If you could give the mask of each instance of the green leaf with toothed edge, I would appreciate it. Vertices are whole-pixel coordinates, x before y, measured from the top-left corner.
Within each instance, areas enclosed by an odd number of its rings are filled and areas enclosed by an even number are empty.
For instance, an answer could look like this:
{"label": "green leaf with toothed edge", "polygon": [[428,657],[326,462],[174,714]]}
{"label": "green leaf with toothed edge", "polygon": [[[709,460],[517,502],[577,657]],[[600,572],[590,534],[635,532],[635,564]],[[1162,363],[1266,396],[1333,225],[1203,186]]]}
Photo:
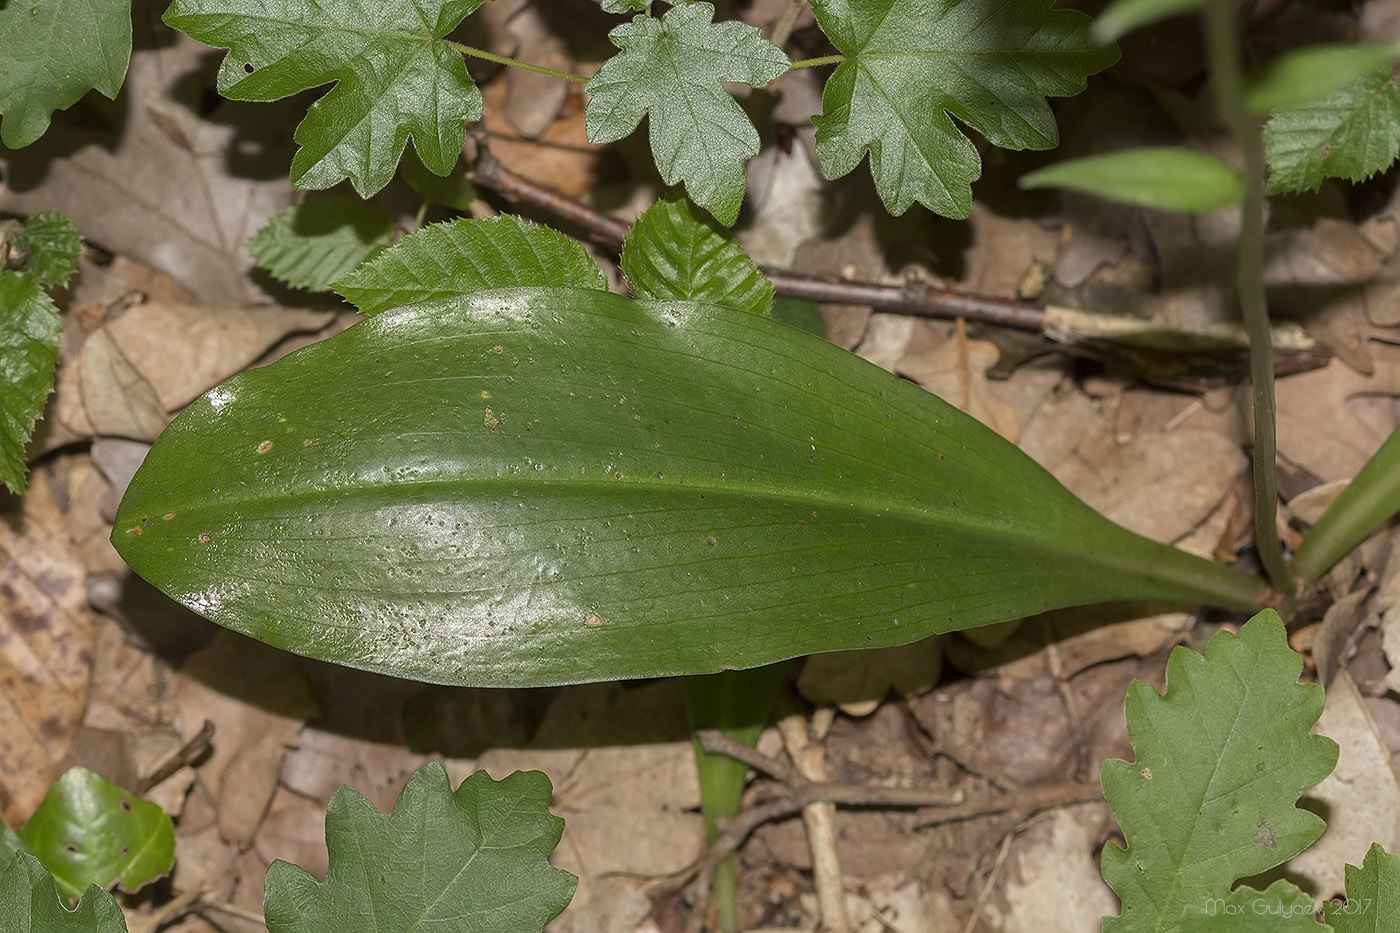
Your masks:
{"label": "green leaf with toothed edge", "polygon": [[1361,867],[1349,865],[1345,866],[1345,899],[1327,901],[1324,905],[1324,918],[1339,933],[1382,933],[1400,928],[1400,856],[1388,853],[1378,844],[1373,844],[1365,856]]}
{"label": "green leaf with toothed edge", "polygon": [[0,866],[0,917],[4,918],[6,933],[128,933],[122,909],[112,895],[96,885],[89,886],[76,907],[71,910],[64,905],[54,878],[33,855],[21,851],[9,862],[8,867]]}
{"label": "green leaf with toothed edge", "polygon": [[936,397],[814,336],[750,312],[703,304],[634,301],[593,289],[502,289],[385,312],[271,365],[230,379],[190,405],[161,436],[126,492],[116,520],[113,543],[135,571],[181,602],[219,623],[301,654],[425,681],[496,686],[554,684],[740,669],[817,651],[892,645],[1066,605],[1130,599],[1164,599],[1252,608],[1263,593],[1255,578],[1133,535],[1094,513],[1009,442]]}
{"label": "green leaf with toothed edge", "polygon": [[1358,183],[1391,166],[1400,152],[1400,89],[1388,64],[1323,98],[1274,112],[1265,126],[1263,135],[1269,172],[1269,193],[1273,195],[1316,190],[1325,178],[1339,178]]}
{"label": "green leaf with toothed edge", "polygon": [[59,355],[60,313],[38,283],[23,274],[11,271],[0,271],[0,385],[5,389],[0,395],[0,479],[13,493],[22,494],[25,488],[28,465],[26,447],[54,385],[54,377]]}

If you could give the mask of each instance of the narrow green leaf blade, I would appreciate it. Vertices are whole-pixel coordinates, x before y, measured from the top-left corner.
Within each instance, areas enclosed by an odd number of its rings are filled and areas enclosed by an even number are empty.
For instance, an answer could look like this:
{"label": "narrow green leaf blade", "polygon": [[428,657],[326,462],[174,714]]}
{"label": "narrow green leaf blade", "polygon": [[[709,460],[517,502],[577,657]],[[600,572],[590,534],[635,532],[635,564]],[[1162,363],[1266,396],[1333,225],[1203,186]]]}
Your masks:
{"label": "narrow green leaf blade", "polygon": [[1316,189],[1325,178],[1340,178],[1358,183],[1391,166],[1400,152],[1400,90],[1387,64],[1330,95],[1307,104],[1275,111],[1265,126],[1264,135],[1270,194],[1297,193]]}
{"label": "narrow green leaf blade", "polygon": [[1309,734],[1324,705],[1321,687],[1297,682],[1303,659],[1289,648],[1281,619],[1270,609],[1255,616],[1235,635],[1223,632],[1210,639],[1203,656],[1179,646],[1168,661],[1165,696],[1140,680],[1130,686],[1126,703],[1127,726],[1136,761],[1107,760],[1100,773],[1105,797],[1124,831],[1126,850],[1111,843],[1102,852],[1102,875],[1122,901],[1122,916],[1103,919],[1103,933],[1181,930],[1183,912],[1201,910],[1227,896],[1235,880],[1261,873],[1291,858],[1319,837],[1326,825],[1319,816],[1295,806],[1298,798],[1333,770],[1339,750],[1332,740]]}
{"label": "narrow green leaf blade", "polygon": [[1400,428],[1397,428],[1319,518],[1300,543],[1291,568],[1303,589],[1309,587],[1357,544],[1400,512]]}
{"label": "narrow green leaf blade", "polygon": [[111,894],[96,885],[89,887],[76,908],[70,911],[64,904],[54,878],[35,857],[27,853],[20,853],[0,873],[0,917],[4,917],[6,933],[128,933],[121,908]]}
{"label": "narrow green leaf blade", "polygon": [[605,63],[585,88],[591,96],[585,115],[587,138],[594,144],[612,143],[633,133],[644,116],[649,118],[649,140],[658,170],[666,184],[684,183],[691,198],[727,226],[736,221],[746,184],[744,163],[759,152],[760,138],[748,116],[723,86],[723,82],[740,82],[760,88],[786,72],[791,65],[786,55],[751,26],[735,21],[713,23],[714,6],[703,1],[674,6],[660,19],[642,14],[610,31],[609,38],[620,51]]}
{"label": "narrow green leaf blade", "polygon": [[1329,902],[1324,905],[1324,918],[1339,933],[1385,933],[1400,928],[1400,856],[1386,853],[1380,845],[1374,844],[1367,853],[1360,868],[1347,864],[1345,871],[1345,902]]}
{"label": "narrow green leaf blade", "polygon": [[0,479],[13,493],[23,493],[26,485],[27,464],[26,447],[54,384],[61,321],[58,309],[36,281],[16,272],[0,272],[0,385],[6,388],[0,395]]}
{"label": "narrow green leaf blade", "polygon": [[1115,0],[1094,21],[1094,34],[1101,42],[1111,42],[1130,31],[1166,18],[1194,10],[1202,5],[1203,0]]}
{"label": "narrow green leaf blade", "polygon": [[772,310],[774,291],[739,243],[684,197],[660,200],[638,217],[624,241],[621,256],[622,273],[633,293],[642,298],[661,300],[671,299],[703,301],[766,315]]}
{"label": "narrow green leaf blade", "polygon": [[30,216],[20,227],[13,238],[12,249],[26,257],[22,270],[27,277],[45,287],[64,287],[77,269],[80,252],[81,238],[74,224],[60,211],[46,210]]}
{"label": "narrow green leaf blade", "polygon": [[560,840],[564,822],[547,811],[553,788],[541,772],[516,772],[496,783],[483,770],[469,776],[454,793],[442,765],[434,760],[410,777],[389,816],[379,813],[368,800],[347,786],[332,797],[325,820],[330,869],[323,884],[302,869],[279,859],[267,869],[264,909],[269,933],[393,933],[413,929],[447,929],[469,933],[540,931],[569,904],[578,879],[548,865],[548,856]]}
{"label": "narrow green leaf blade", "polygon": [[51,787],[42,805],[19,830],[20,841],[51,871],[65,895],[76,897],[92,884],[105,888],[117,883],[123,891],[134,892],[147,883],[168,874],[173,865],[175,840],[172,822],[163,809],[136,796],[85,768],[75,767],[65,772]]}
{"label": "narrow green leaf blade", "polygon": [[0,134],[0,141],[12,149],[25,148],[48,130],[53,112],[70,107],[92,88],[113,100],[122,86],[130,58],[132,38],[130,0],[71,0],[60,2],[31,1],[0,4]]}
{"label": "narrow green leaf blade", "polygon": [[582,246],[554,230],[507,214],[485,219],[460,219],[423,228],[336,282],[335,291],[367,315],[411,304],[469,294],[480,290],[521,286],[557,286],[607,290],[607,278]]}
{"label": "narrow green leaf blade", "polygon": [[486,0],[380,0],[374,4],[340,0],[174,0],[163,17],[165,23],[210,46],[229,49],[218,74],[218,91],[230,99],[268,101],[334,82],[336,87],[315,103],[293,135],[300,147],[292,163],[291,182],[301,188],[324,189],[348,178],[361,198],[374,194],[393,178],[398,161],[410,137],[423,164],[438,175],[446,175],[456,162],[465,138],[464,121],[481,119],[482,101],[459,52],[442,39]]}
{"label": "narrow green leaf blade", "polygon": [[1238,204],[1243,197],[1243,185],[1238,170],[1215,158],[1201,153],[1174,147],[1155,147],[1128,150],[1064,161],[1029,173],[1020,179],[1022,189],[1061,188],[1084,192],[1115,201],[1162,210],[1185,212],[1209,211]]}
{"label": "narrow green leaf blade", "polygon": [[289,207],[275,215],[246,242],[246,249],[262,268],[285,285],[317,292],[330,291],[331,284],[383,250],[392,240],[395,226],[389,218],[365,206],[362,201],[344,197],[331,197],[313,200]]}
{"label": "narrow green leaf blade", "polygon": [[1394,42],[1358,43],[1319,45],[1288,52],[1271,62],[1251,83],[1246,95],[1249,106],[1261,113],[1309,104],[1343,89],[1365,75],[1391,66],[1400,54],[1400,45]]}
{"label": "narrow green leaf blade", "polygon": [[1328,933],[1329,928],[1315,922],[1316,907],[1311,896],[1287,880],[1279,879],[1262,892],[1243,885],[1224,897],[1207,899],[1206,904],[1189,907],[1182,919],[1181,930],[1185,933]]}
{"label": "narrow green leaf blade", "polygon": [[512,288],[383,313],[272,365],[234,377],[192,404],[163,435],[128,488],[112,540],[130,565],[165,592],[215,621],[298,653],[428,681],[484,685],[556,684],[752,667],[816,651],[885,646],[1068,605],[1133,598],[1201,601],[1253,608],[1262,594],[1259,580],[1130,534],[1093,513],[1011,444],[938,398],[818,338],[754,314],[711,305],[631,301],[603,291]]}
{"label": "narrow green leaf blade", "polygon": [[871,173],[887,211],[901,215],[915,200],[945,217],[966,218],[970,212],[971,184],[980,174],[980,157],[953,117],[985,136],[993,144],[1006,149],[1049,149],[1058,143],[1058,132],[1045,97],[1075,95],[1084,89],[1087,76],[1111,65],[1118,57],[1117,47],[1097,45],[1090,36],[1091,21],[1080,12],[1053,9],[1049,0],[979,0],[934,4],[918,0],[812,0],[818,23],[845,59],[826,82],[817,129],[816,151],[823,174],[830,180],[849,174],[869,152]]}

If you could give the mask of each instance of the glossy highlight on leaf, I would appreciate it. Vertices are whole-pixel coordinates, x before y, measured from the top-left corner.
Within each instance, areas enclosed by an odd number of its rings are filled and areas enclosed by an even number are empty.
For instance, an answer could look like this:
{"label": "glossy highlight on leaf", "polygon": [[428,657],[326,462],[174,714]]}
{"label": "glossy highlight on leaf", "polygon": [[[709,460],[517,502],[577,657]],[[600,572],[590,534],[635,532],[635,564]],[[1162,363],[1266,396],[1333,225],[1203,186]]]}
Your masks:
{"label": "glossy highlight on leaf", "polygon": [[818,118],[816,150],[823,175],[833,180],[854,170],[868,152],[874,182],[887,211],[899,216],[915,201],[944,216],[965,220],[971,208],[971,182],[980,176],[980,155],[953,117],[982,134],[991,144],[1008,149],[1049,149],[1058,143],[1058,131],[1045,97],[1073,95],[1083,90],[1088,76],[1116,62],[1117,47],[1099,45],[1090,37],[1090,20],[1079,12],[1053,9],[1047,0],[964,0],[958,3],[929,3],[922,0],[812,0],[819,26],[845,58],[827,81]]}
{"label": "glossy highlight on leaf", "polygon": [[362,198],[375,194],[391,180],[409,137],[424,165],[439,175],[446,175],[455,163],[465,138],[465,121],[482,117],[482,99],[458,51],[442,39],[486,0],[378,0],[368,4],[353,0],[175,0],[164,14],[163,22],[208,45],[230,49],[218,72],[218,92],[234,100],[271,101],[334,82],[336,87],[314,103],[293,136],[300,147],[293,160],[290,179],[298,187],[322,190],[348,178]]}
{"label": "glossy highlight on leaf", "polygon": [[1066,605],[1129,599],[1187,600],[1254,608],[1262,585],[1246,575],[1135,536],[1095,514],[1008,442],[938,398],[818,338],[752,313],[703,304],[634,301],[593,289],[509,289],[422,304],[375,316],[334,337],[212,388],[169,426],[128,488],[112,541],[133,569],[174,598],[217,622],[297,653],[426,681],[494,686],[557,684],[751,667],[818,651],[891,645]]}

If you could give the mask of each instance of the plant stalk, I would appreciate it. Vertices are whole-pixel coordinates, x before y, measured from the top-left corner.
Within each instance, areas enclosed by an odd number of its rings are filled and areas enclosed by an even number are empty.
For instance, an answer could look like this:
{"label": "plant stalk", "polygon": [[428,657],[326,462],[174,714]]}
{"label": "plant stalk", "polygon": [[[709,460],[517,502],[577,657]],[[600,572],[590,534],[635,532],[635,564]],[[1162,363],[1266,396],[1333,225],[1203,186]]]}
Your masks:
{"label": "plant stalk", "polygon": [[1276,418],[1271,336],[1263,279],[1265,222],[1265,160],[1260,124],[1245,102],[1243,68],[1239,42],[1236,4],[1211,0],[1202,6],[1207,55],[1213,89],[1222,116],[1241,154],[1244,194],[1237,260],[1237,291],[1240,310],[1248,337],[1254,421],[1253,468],[1255,542],[1261,562],[1275,588],[1288,597],[1295,593],[1295,583],[1285,564],[1277,529]]}
{"label": "plant stalk", "polygon": [[460,43],[448,41],[447,44],[463,55],[488,61],[509,67],[513,67],[575,83],[586,84],[590,79],[584,76],[549,68]]}

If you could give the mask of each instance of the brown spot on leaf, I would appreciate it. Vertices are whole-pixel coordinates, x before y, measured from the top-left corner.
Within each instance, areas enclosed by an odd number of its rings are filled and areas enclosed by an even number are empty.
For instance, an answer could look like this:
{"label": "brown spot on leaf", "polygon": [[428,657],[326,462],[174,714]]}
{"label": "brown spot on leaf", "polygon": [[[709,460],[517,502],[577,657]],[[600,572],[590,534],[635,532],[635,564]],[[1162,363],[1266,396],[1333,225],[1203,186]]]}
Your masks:
{"label": "brown spot on leaf", "polygon": [[584,624],[589,627],[600,627],[605,623],[597,613],[590,613],[586,618]]}
{"label": "brown spot on leaf", "polygon": [[264,454],[271,450],[273,446],[273,442],[270,440],[265,440],[257,446],[256,451],[259,454]]}

